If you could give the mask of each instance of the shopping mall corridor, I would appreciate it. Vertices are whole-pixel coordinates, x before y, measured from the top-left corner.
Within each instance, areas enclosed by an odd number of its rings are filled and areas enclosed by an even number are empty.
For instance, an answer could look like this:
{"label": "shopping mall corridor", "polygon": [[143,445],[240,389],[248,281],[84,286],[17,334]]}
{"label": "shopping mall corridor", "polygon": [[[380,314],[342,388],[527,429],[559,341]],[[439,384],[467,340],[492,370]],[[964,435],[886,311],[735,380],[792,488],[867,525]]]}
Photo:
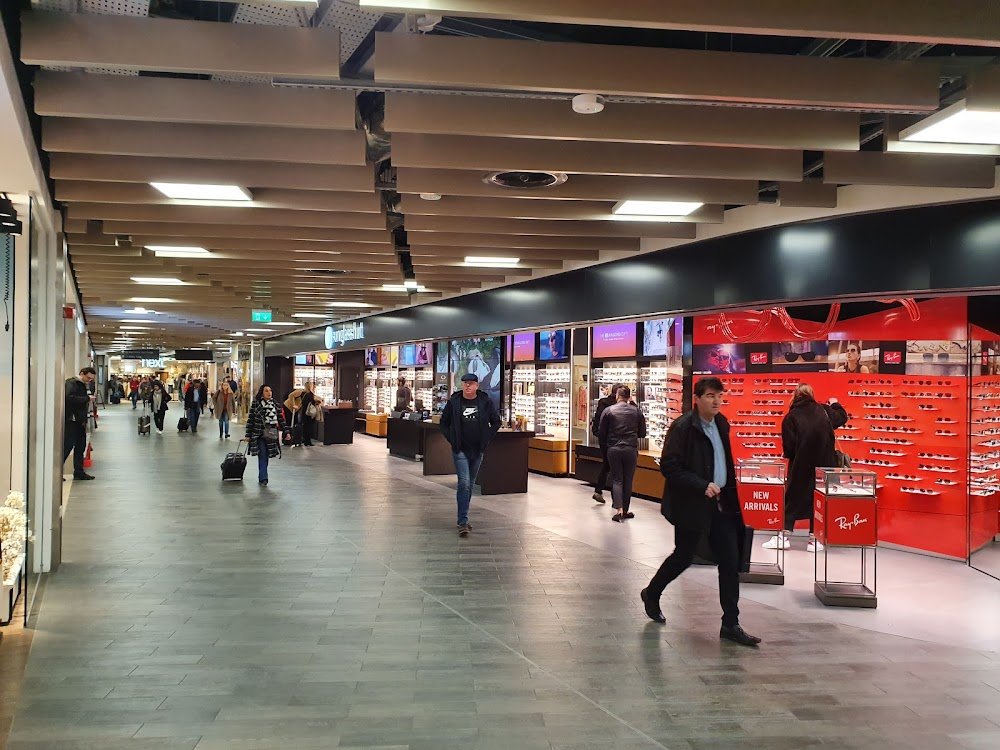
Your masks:
{"label": "shopping mall corridor", "polygon": [[177,409],[168,413],[166,433],[139,439],[130,407],[104,410],[95,443],[94,482],[76,482],[65,514],[64,565],[47,585],[9,744],[10,750],[310,750],[322,748],[379,748],[383,750],[697,749],[810,747],[927,750],[1000,747],[1000,652],[951,647],[863,630],[745,600],[743,623],[767,639],[759,651],[719,642],[716,590],[696,580],[679,581],[663,599],[666,627],[645,620],[637,596],[652,571],[648,566],[481,506],[473,512],[474,533],[463,540],[454,531],[454,500],[447,481],[426,482],[386,455],[383,443],[290,450],[272,466],[270,486],[259,486],[252,460],[244,483],[220,483],[222,446],[210,422],[196,435],[176,433]]}

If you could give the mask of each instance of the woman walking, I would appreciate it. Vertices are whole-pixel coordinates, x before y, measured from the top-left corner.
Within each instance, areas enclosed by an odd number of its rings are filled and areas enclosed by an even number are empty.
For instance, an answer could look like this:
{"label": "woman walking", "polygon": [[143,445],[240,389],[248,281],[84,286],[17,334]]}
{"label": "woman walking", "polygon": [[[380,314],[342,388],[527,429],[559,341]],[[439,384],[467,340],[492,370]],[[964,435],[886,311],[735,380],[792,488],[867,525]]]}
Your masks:
{"label": "woman walking", "polygon": [[154,380],[149,401],[154,423],[158,433],[162,434],[163,430],[165,413],[168,409],[167,403],[172,400],[170,395],[163,386],[162,382],[158,380]]}
{"label": "woman walking", "polygon": [[804,382],[797,386],[789,410],[782,423],[782,444],[784,457],[790,460],[785,492],[785,509],[784,530],[763,545],[767,549],[790,549],[790,538],[796,521],[809,519],[810,539],[807,546],[809,553],[823,550],[822,544],[816,540],[813,531],[813,501],[815,485],[815,472],[818,467],[836,467],[834,426],[828,408],[816,401],[813,388]]}
{"label": "woman walking", "polygon": [[220,387],[213,396],[213,411],[219,423],[219,431],[220,439],[228,439],[230,436],[230,427],[231,419],[235,417],[236,411],[235,395],[227,381],[223,381]]}
{"label": "woman walking", "polygon": [[268,466],[270,458],[280,457],[280,443],[283,433],[286,437],[288,433],[281,406],[274,401],[271,386],[263,385],[259,390],[251,406],[247,422],[247,427],[245,440],[249,443],[248,454],[258,456],[259,484],[268,485]]}

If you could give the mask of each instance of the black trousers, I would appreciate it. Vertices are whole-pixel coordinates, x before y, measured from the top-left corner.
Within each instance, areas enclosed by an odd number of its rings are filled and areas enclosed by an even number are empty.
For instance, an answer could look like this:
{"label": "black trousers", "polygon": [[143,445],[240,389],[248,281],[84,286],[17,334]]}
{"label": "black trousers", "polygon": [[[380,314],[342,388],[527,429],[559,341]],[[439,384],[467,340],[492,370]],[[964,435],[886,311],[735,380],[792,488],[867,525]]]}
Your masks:
{"label": "black trousers", "polygon": [[624,514],[629,512],[633,481],[637,466],[638,452],[636,448],[614,446],[608,449],[606,462],[611,466],[612,488],[612,504],[614,509],[620,509]]}
{"label": "black trousers", "polygon": [[164,427],[164,423],[165,411],[153,412],[153,421],[155,426],[158,430],[162,430]]}
{"label": "black trousers", "polygon": [[[719,588],[720,603],[723,611],[722,625],[733,626],[739,622],[739,559],[737,530],[731,516],[713,510],[707,540],[718,562]],[[668,585],[690,566],[703,533],[700,529],[675,528],[675,550],[663,563],[649,584],[648,595],[651,600],[657,600]]]}
{"label": "black trousers", "polygon": [[608,459],[607,449],[603,446],[601,446],[601,452],[603,461],[602,466],[595,484],[595,488],[596,492],[601,493],[606,489],[610,471],[610,465]]}
{"label": "black trousers", "polygon": [[86,451],[87,441],[86,428],[85,424],[71,421],[66,421],[64,431],[64,463],[72,451],[74,455],[74,475],[78,476],[84,474],[84,468],[83,464]]}
{"label": "black trousers", "polygon": [[302,418],[302,429],[303,445],[312,445],[312,441],[316,428],[316,420],[303,413]]}

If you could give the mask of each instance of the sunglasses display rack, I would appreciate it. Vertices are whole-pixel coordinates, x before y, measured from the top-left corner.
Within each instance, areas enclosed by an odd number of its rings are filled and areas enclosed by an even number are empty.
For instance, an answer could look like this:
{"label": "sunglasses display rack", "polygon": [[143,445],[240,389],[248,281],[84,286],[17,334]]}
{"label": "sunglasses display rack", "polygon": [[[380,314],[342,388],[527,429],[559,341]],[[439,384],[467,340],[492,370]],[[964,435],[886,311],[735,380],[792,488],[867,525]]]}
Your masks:
{"label": "sunglasses display rack", "polygon": [[551,364],[538,367],[535,388],[536,396],[536,431],[543,434],[550,434],[560,437],[568,437],[570,409],[570,399],[569,392],[571,377],[570,367],[565,364]]}
{"label": "sunglasses display rack", "polygon": [[1000,425],[994,421],[1000,414],[1000,376],[980,376],[973,379],[970,407],[970,440],[969,487],[971,499],[970,508],[970,541],[973,551],[994,539],[1000,532],[1000,433],[997,429]]}
{"label": "sunglasses display rack", "polygon": [[781,422],[797,383],[788,377],[777,375],[720,375],[725,387],[721,411],[730,422],[730,439],[734,460],[738,464],[781,460]]}
{"label": "sunglasses display rack", "polygon": [[425,409],[429,408],[433,401],[433,394],[434,374],[431,368],[427,367],[423,367],[416,370],[415,378],[413,384],[414,399],[422,401]]}
{"label": "sunglasses display rack", "polygon": [[683,371],[679,368],[673,370],[664,363],[655,363],[640,369],[638,404],[646,420],[647,436],[650,449],[657,451],[662,449],[666,433],[673,421],[682,414],[683,394]]}
{"label": "sunglasses display rack", "polygon": [[635,395],[638,384],[638,365],[636,361],[620,361],[616,362],[608,361],[593,369],[591,392],[590,415],[595,415],[598,401],[609,394],[612,384],[619,383],[628,386]]}
{"label": "sunglasses display rack", "polygon": [[377,408],[378,396],[378,391],[376,377],[376,371],[373,369],[365,369],[364,386],[363,410],[369,412],[375,412]]}
{"label": "sunglasses display rack", "polygon": [[528,430],[535,430],[536,416],[536,368],[534,364],[517,364],[512,374],[513,390],[512,402],[514,416],[524,417]]}

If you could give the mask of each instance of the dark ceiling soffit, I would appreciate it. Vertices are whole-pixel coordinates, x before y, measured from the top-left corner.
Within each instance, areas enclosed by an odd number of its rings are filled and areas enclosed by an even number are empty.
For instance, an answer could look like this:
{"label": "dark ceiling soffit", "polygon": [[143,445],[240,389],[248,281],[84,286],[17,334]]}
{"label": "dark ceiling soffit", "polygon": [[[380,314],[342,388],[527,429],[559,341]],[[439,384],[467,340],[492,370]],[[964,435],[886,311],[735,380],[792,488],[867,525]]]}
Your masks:
{"label": "dark ceiling soffit", "polygon": [[[365,340],[356,342],[353,348],[415,340],[437,340],[600,321],[804,301],[864,299],[875,295],[906,296],[976,291],[1000,286],[1000,261],[994,250],[1000,238],[1000,200],[857,215],[823,222],[789,225],[691,244],[476,293],[365,317]],[[266,356],[286,356],[325,349],[323,327],[270,338],[264,343]]]}

